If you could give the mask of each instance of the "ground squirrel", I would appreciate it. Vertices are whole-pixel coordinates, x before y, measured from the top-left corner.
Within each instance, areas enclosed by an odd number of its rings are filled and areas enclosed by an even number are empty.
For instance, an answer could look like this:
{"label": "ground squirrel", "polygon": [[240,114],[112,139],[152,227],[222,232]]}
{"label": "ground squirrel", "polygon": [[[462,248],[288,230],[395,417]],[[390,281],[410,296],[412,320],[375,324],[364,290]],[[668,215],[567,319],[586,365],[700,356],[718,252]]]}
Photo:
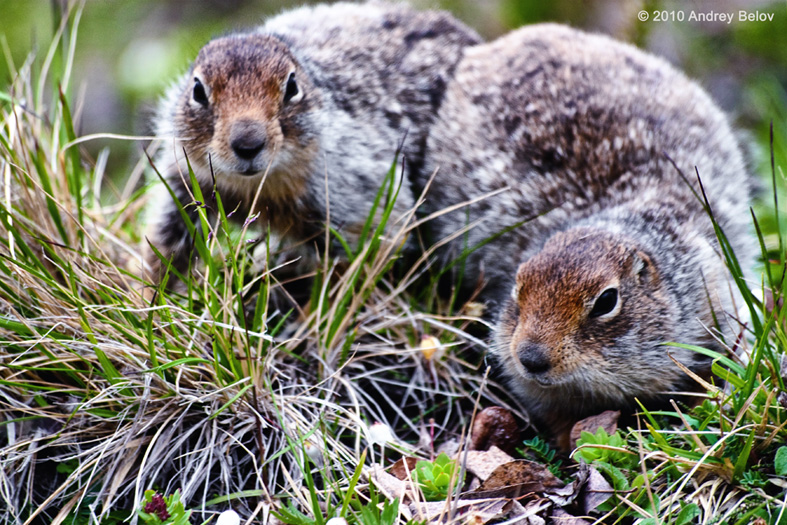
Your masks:
{"label": "ground squirrel", "polygon": [[[155,164],[194,221],[198,213],[190,195],[184,150],[207,199],[215,182],[225,208],[240,223],[259,211],[258,225],[292,241],[321,237],[330,205],[331,225],[351,241],[361,230],[375,196],[394,161],[397,148],[401,144],[409,172],[420,168],[428,127],[441,104],[445,88],[464,47],[481,41],[476,33],[443,12],[419,12],[400,4],[371,3],[361,4],[344,3],[299,8],[274,17],[252,32],[235,34],[213,40],[200,51],[192,67],[166,95],[155,120],[157,136],[177,138],[166,143]],[[178,208],[164,188],[158,188],[151,204],[147,240],[181,272],[188,266],[191,240]],[[393,220],[414,205],[408,178],[404,177]],[[146,260],[154,282],[161,278],[160,258],[149,250]],[[255,200],[260,183],[266,177],[262,188]],[[215,203],[207,202],[209,212]]]}
{"label": "ground squirrel", "polygon": [[752,262],[754,247],[748,231],[751,185],[739,146],[724,116],[702,89],[662,60],[623,43],[549,23],[523,28],[495,41],[469,48],[458,66],[429,139],[423,177],[437,169],[424,212],[429,213],[500,190],[495,195],[431,221],[434,239],[446,238],[464,224],[475,225],[444,248],[444,263],[509,226],[526,221],[474,252],[465,262],[464,281],[479,275],[487,282],[484,297],[500,311],[493,350],[512,388],[534,418],[562,437],[576,420],[609,408],[636,408],[635,397],[646,403],[663,399],[663,393],[688,388],[694,382],[671,361],[668,352],[694,371],[705,372],[710,360],[691,351],[659,346],[667,340],[719,349],[720,345],[704,328],[714,326],[714,312],[726,337],[734,331],[721,309],[731,310],[730,288],[712,223],[692,190],[699,192],[695,169],[696,165],[715,216],[744,263]]}

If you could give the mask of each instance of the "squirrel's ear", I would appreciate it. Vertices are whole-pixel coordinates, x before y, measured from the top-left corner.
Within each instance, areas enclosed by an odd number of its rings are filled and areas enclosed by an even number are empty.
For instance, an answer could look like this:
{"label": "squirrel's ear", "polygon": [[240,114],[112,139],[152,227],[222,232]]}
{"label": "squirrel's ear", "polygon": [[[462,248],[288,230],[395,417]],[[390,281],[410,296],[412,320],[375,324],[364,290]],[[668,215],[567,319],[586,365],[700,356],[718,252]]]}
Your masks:
{"label": "squirrel's ear", "polygon": [[290,103],[295,103],[299,101],[303,98],[303,94],[298,85],[295,78],[295,72],[291,71],[288,76],[285,86],[283,100],[285,104]]}
{"label": "squirrel's ear", "polygon": [[649,280],[652,276],[654,270],[652,262],[649,256],[640,250],[638,250],[633,253],[632,258],[631,273],[641,281]]}
{"label": "squirrel's ear", "polygon": [[199,106],[206,107],[209,105],[209,100],[210,92],[208,86],[202,81],[200,72],[196,68],[193,74],[193,82],[191,85],[191,100]]}
{"label": "squirrel's ear", "polygon": [[518,293],[518,291],[522,286],[527,276],[527,262],[522,262],[517,270],[516,279],[516,284],[514,290],[514,294]]}

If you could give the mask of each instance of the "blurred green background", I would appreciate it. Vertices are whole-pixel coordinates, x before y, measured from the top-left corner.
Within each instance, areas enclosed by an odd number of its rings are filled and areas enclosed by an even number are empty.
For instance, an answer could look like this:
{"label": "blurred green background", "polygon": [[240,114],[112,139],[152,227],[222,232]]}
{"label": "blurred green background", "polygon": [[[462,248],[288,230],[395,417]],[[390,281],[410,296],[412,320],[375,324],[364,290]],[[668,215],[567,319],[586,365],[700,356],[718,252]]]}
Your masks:
{"label": "blurred green background", "polygon": [[[690,2],[619,0],[412,0],[416,6],[449,9],[489,40],[520,25],[542,21],[555,21],[606,33],[660,54],[701,82],[749,140],[753,168],[769,177],[769,122],[774,121],[776,162],[784,168],[787,162],[787,3],[756,0],[697,0]],[[158,97],[210,37],[256,25],[266,16],[305,2],[284,0],[266,1],[232,0],[87,0],[78,30],[76,57],[69,95],[79,117],[79,133],[108,132],[124,134],[148,134],[150,115]],[[59,11],[70,3],[61,0],[0,0],[0,42],[3,54],[0,64],[0,91],[6,92],[14,71],[32,57],[42,62],[59,19]],[[108,172],[115,181],[123,181],[140,155],[142,144],[103,139],[85,144],[85,150],[94,157],[101,148],[111,147]],[[691,21],[691,14],[716,12],[735,13],[734,23]],[[773,21],[738,22],[738,12],[773,14]],[[640,22],[639,12],[644,10],[650,19]]]}

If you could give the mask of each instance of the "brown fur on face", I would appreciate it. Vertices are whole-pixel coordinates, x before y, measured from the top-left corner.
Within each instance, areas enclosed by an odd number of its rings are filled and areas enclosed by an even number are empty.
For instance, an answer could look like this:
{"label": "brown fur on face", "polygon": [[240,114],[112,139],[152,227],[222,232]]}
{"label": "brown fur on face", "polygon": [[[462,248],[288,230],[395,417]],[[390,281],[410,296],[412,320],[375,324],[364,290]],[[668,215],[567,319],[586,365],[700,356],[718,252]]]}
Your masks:
{"label": "brown fur on face", "polygon": [[[540,253],[520,266],[517,275],[515,291],[520,313],[509,347],[515,361],[521,360],[528,346],[537,345],[548,352],[545,356],[549,369],[542,373],[532,374],[524,366],[519,372],[545,385],[559,384],[584,369],[601,364],[604,357],[603,346],[613,342],[615,334],[627,331],[635,320],[632,315],[636,305],[627,303],[642,299],[639,288],[658,284],[646,255],[615,241],[611,234],[579,230],[568,233],[559,233],[549,240]],[[590,317],[596,298],[607,289],[618,290],[615,312],[594,319]]]}
{"label": "brown fur on face", "polygon": [[[674,331],[675,314],[669,293],[650,257],[631,240],[622,235],[587,227],[577,227],[551,236],[540,252],[520,266],[512,296],[501,317],[498,333],[498,355],[511,380],[512,387],[532,402],[531,413],[554,431],[566,431],[579,419],[610,407],[623,408],[635,406],[635,398],[644,401],[657,399],[666,392],[674,390],[686,378],[669,357],[667,348],[661,346]],[[617,298],[612,307],[598,309],[601,293],[616,289]]]}
{"label": "brown fur on face", "polygon": [[[303,192],[316,149],[299,118],[318,103],[317,90],[312,90],[308,77],[283,43],[271,36],[256,34],[230,36],[212,41],[200,51],[191,72],[192,80],[182,94],[175,125],[191,162],[205,168],[212,164],[213,172],[222,178],[221,183],[225,190],[247,195],[251,193],[265,172],[270,171],[263,198],[280,201],[297,199]],[[245,133],[255,135],[265,146],[252,158],[241,158],[232,147],[233,139]],[[292,73],[296,79],[299,95],[288,102],[284,99],[288,78]],[[194,85],[202,84],[208,104],[200,103],[195,96]],[[278,165],[285,166],[286,174],[278,173]]]}

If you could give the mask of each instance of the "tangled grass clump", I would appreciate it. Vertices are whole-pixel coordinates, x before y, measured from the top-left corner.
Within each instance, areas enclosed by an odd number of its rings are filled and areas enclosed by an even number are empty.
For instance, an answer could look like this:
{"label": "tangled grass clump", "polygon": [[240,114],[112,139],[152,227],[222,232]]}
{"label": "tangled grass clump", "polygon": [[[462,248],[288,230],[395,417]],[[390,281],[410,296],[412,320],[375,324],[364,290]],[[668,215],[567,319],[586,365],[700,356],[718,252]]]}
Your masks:
{"label": "tangled grass clump", "polygon": [[[398,264],[405,241],[424,220],[412,213],[399,223],[389,219],[396,193],[395,162],[370,210],[360,244],[350,247],[337,232],[327,232],[345,252],[340,260],[324,252],[310,279],[310,299],[291,310],[275,299],[285,288],[279,267],[253,272],[253,230],[231,228],[222,209],[213,223],[201,214],[193,249],[200,259],[183,289],[158,287],[151,302],[140,292],[147,286],[132,269],[140,258],[139,216],[147,195],[130,184],[119,201],[110,205],[101,202],[106,152],[93,162],[80,149],[72,109],[69,82],[81,7],[66,11],[45,57],[23,63],[10,86],[0,92],[0,521],[6,523],[115,523],[136,518],[140,504],[150,498],[149,515],[165,521],[155,493],[168,503],[176,493],[195,520],[204,520],[231,506],[246,520],[274,515],[289,523],[322,524],[337,516],[354,523],[393,525],[404,521],[406,502],[384,498],[367,476],[372,465],[404,455],[433,458],[437,444],[461,440],[477,405],[502,405],[527,420],[489,379],[481,356],[487,345],[475,333],[488,328],[465,307],[435,297],[438,272],[429,266],[431,248],[407,267]],[[615,487],[615,496],[592,517],[602,522],[675,523],[786,522],[787,450],[783,357],[787,347],[783,241],[777,232],[760,232],[766,283],[746,283],[740,270],[735,274],[751,318],[738,354],[714,355],[713,374],[722,381],[704,384],[709,392],[693,407],[677,406],[669,413],[642,412],[638,427],[585,435],[576,457],[592,463]],[[441,456],[419,469],[452,505],[456,469]],[[538,460],[558,474],[574,473],[578,464],[533,438],[526,443]],[[387,430],[383,444],[375,434],[374,422]],[[760,288],[760,301],[746,287]],[[204,201],[195,190],[193,206]]]}
{"label": "tangled grass clump", "polygon": [[[218,222],[193,225],[209,234],[196,237],[195,248],[205,266],[182,292],[159,290],[152,304],[139,292],[146,285],[130,270],[139,256],[139,217],[145,190],[135,191],[128,201],[102,206],[100,198],[104,161],[89,161],[79,149],[71,108],[68,83],[80,13],[78,8],[66,13],[43,64],[30,60],[20,68],[0,104],[0,168],[3,190],[0,205],[0,442],[0,522],[58,521],[83,512],[101,519],[115,509],[134,510],[149,488],[169,495],[179,488],[183,501],[204,517],[228,504],[250,517],[286,494],[305,508],[312,507],[297,488],[319,467],[319,490],[331,493],[346,484],[345,473],[355,471],[369,442],[368,425],[378,420],[398,430],[398,448],[414,451],[412,444],[432,432],[436,441],[460,431],[467,419],[460,405],[479,391],[488,398],[483,372],[461,357],[461,349],[476,339],[462,331],[470,320],[454,315],[432,315],[415,311],[407,289],[426,271],[425,258],[402,275],[391,271],[404,237],[414,228],[417,219],[383,229],[371,223],[365,241],[353,250],[342,272],[336,260],[326,256],[314,279],[312,298],[302,311],[284,312],[269,306],[269,296],[281,288],[274,270],[252,275],[248,236],[229,227],[223,211]],[[440,358],[426,359],[417,344],[425,333],[443,340],[449,351]],[[392,197],[382,191],[377,206],[388,207]],[[50,102],[44,94],[50,84],[58,95]],[[62,74],[52,75],[51,63],[62,63]]]}

